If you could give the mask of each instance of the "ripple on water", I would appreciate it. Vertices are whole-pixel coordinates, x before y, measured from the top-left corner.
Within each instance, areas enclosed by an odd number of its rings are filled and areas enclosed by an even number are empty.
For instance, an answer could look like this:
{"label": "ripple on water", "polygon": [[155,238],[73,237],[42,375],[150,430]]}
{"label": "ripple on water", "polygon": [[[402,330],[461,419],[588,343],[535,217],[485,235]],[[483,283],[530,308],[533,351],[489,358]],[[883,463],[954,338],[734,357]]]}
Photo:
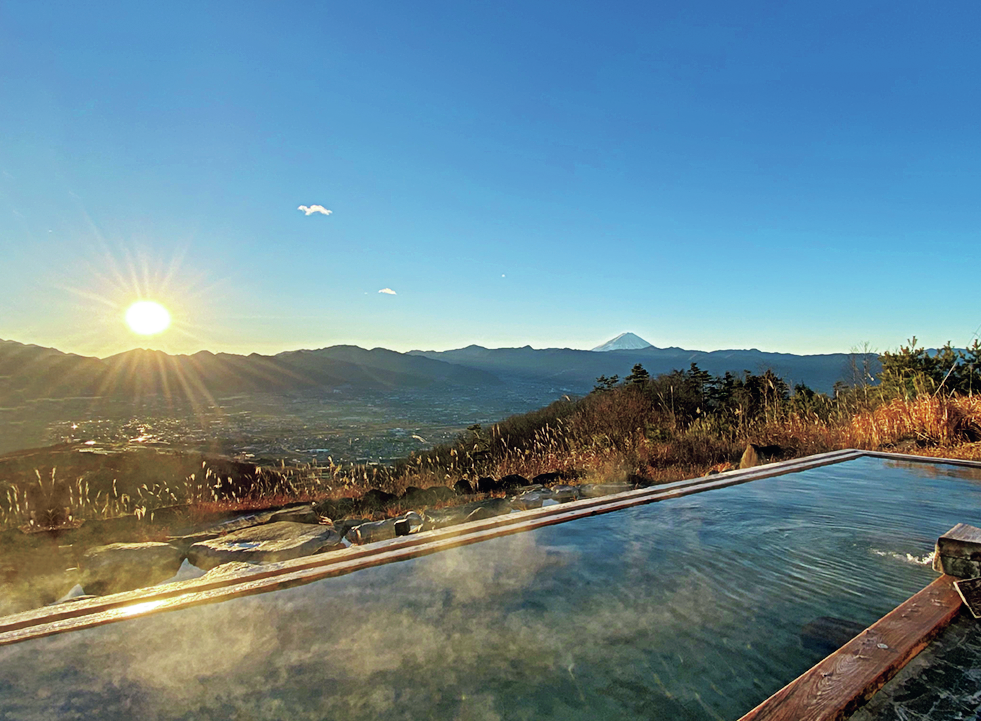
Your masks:
{"label": "ripple on water", "polygon": [[142,618],[0,649],[0,706],[19,719],[55,717],[64,710],[106,718],[339,718],[648,718],[735,719],[819,660],[799,642],[801,627],[822,615],[870,624],[935,578],[927,560],[937,537],[958,522],[975,519],[981,506],[981,485],[975,473],[866,458],[561,524],[278,592]]}

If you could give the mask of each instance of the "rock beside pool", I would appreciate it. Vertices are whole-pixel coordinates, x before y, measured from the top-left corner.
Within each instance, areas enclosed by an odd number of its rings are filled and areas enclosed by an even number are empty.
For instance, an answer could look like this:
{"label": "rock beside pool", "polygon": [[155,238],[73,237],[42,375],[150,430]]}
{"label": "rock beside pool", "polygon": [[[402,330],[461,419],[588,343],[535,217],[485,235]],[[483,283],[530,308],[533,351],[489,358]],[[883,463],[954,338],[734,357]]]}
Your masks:
{"label": "rock beside pool", "polygon": [[493,477],[482,477],[477,479],[475,486],[476,491],[479,493],[491,493],[501,489],[499,484]]}
{"label": "rock beside pool", "polygon": [[644,488],[649,487],[655,484],[653,480],[641,475],[632,473],[627,476],[627,483],[636,488]]}
{"label": "rock beside pool", "polygon": [[612,483],[610,484],[591,484],[583,485],[579,487],[581,497],[586,498],[593,498],[620,493],[635,489],[631,484],[624,484]]}
{"label": "rock beside pool", "polygon": [[455,490],[445,486],[435,486],[428,489],[435,497],[437,502],[448,501],[452,499],[455,499],[457,494]]}
{"label": "rock beside pool", "polygon": [[418,487],[408,486],[399,499],[403,506],[408,505],[418,505],[423,506],[436,501],[435,495],[428,489],[423,489]]}
{"label": "rock beside pool", "polygon": [[90,594],[104,595],[149,586],[174,576],[181,564],[183,557],[182,551],[170,544],[159,542],[140,543],[116,543],[89,549],[84,555],[81,562],[81,586]]}
{"label": "rock beside pool", "polygon": [[437,503],[455,498],[457,494],[454,490],[443,486],[436,486],[423,489],[416,487],[408,487],[399,500],[403,508],[408,507],[423,508]]}
{"label": "rock beside pool", "polygon": [[483,520],[510,513],[511,509],[510,503],[505,499],[491,499],[489,500],[468,504],[462,507],[468,511],[466,519],[467,522]]}
{"label": "rock beside pool", "polygon": [[261,564],[251,562],[233,561],[216,566],[203,575],[201,578],[210,579],[234,575],[240,576],[251,572],[261,568]]}
{"label": "rock beside pool", "polygon": [[520,475],[516,474],[511,474],[501,478],[498,483],[500,489],[508,491],[531,485],[531,481]]}
{"label": "rock beside pool", "polygon": [[423,531],[433,530],[450,526],[465,522],[470,512],[463,506],[456,506],[448,508],[436,510],[427,510],[424,515],[424,520]]}
{"label": "rock beside pool", "polygon": [[397,534],[396,529],[396,519],[387,519],[382,521],[363,523],[350,529],[346,534],[346,538],[350,543],[360,545],[395,538]]}
{"label": "rock beside pool", "polygon": [[551,487],[551,498],[556,501],[561,502],[566,502],[576,500],[579,496],[579,491],[578,487],[566,485],[559,485]]}
{"label": "rock beside pool", "polygon": [[959,523],[937,539],[934,560],[934,570],[959,578],[975,578],[981,576],[981,529],[963,523]]}
{"label": "rock beside pool", "polygon": [[402,517],[395,520],[394,527],[396,536],[403,536],[420,531],[423,526],[423,519],[421,515],[413,511],[409,511]]}
{"label": "rock beside pool", "polygon": [[778,445],[760,445],[750,443],[746,448],[740,459],[739,468],[741,469],[750,468],[781,459],[787,452],[788,450]]}
{"label": "rock beside pool", "polygon": [[355,512],[359,507],[357,502],[350,498],[337,498],[324,500],[314,504],[313,509],[319,516],[334,519],[341,518]]}
{"label": "rock beside pool", "polygon": [[552,494],[539,490],[523,493],[511,501],[512,508],[518,511],[541,508],[545,498]]}
{"label": "rock beside pool", "polygon": [[209,570],[221,564],[234,561],[249,562],[278,562],[333,549],[343,545],[340,537],[332,527],[279,521],[234,532],[221,537],[196,543],[188,550],[188,558],[193,565],[205,570]]}
{"label": "rock beside pool", "polygon": [[270,517],[270,522],[281,522],[281,521],[316,525],[320,523],[320,517],[314,509],[312,505],[306,505],[297,507],[284,509],[273,513]]}
{"label": "rock beside pool", "polygon": [[365,492],[360,500],[361,505],[366,508],[374,508],[379,509],[399,499],[396,495],[376,488],[372,488]]}

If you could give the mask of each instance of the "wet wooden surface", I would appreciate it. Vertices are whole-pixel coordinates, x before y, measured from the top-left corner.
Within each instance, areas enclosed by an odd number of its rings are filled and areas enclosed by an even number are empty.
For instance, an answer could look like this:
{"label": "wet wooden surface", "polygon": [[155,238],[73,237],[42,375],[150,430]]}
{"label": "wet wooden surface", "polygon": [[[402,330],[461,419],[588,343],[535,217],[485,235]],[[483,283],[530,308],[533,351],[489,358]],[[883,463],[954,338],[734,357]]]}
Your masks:
{"label": "wet wooden surface", "polygon": [[845,719],[873,695],[958,615],[962,602],[954,584],[955,578],[945,575],[936,580],[837,651],[830,655],[741,718],[740,721],[834,721]]}

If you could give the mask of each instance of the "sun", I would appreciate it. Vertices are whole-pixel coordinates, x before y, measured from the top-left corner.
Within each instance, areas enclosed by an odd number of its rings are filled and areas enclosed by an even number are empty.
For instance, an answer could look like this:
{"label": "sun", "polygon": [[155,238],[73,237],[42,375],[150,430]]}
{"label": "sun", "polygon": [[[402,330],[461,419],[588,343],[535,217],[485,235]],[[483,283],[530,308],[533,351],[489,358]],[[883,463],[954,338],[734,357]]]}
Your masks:
{"label": "sun", "polygon": [[155,335],[164,331],[170,326],[171,318],[169,313],[164,306],[154,301],[145,300],[133,303],[126,312],[125,317],[126,323],[132,331],[140,335]]}

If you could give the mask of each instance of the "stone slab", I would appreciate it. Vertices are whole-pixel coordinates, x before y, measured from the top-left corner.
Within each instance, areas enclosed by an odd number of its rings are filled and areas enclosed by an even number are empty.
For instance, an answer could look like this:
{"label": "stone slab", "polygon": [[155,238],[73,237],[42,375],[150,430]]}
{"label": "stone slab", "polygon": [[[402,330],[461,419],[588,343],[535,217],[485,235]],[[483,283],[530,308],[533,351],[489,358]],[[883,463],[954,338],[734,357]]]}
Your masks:
{"label": "stone slab", "polygon": [[193,565],[205,570],[209,570],[221,564],[235,561],[242,562],[277,562],[309,555],[334,548],[342,547],[341,538],[332,527],[280,521],[236,531],[221,537],[196,543],[188,550],[188,558]]}
{"label": "stone slab", "polygon": [[934,569],[939,572],[959,578],[974,578],[981,577],[981,529],[967,524],[960,523],[938,538],[936,545],[934,561]]}

